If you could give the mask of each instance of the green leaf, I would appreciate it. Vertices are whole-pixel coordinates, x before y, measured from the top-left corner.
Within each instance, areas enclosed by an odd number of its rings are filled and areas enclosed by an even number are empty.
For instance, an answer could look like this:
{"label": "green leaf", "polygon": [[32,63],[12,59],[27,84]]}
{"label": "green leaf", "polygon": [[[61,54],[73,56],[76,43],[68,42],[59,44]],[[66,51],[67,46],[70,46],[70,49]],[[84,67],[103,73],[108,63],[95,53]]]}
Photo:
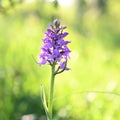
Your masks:
{"label": "green leaf", "polygon": [[41,84],[40,90],[41,88],[40,92],[41,90],[41,95],[40,93],[42,102],[46,115],[47,115],[47,120],[49,120],[48,108],[47,105],[45,93],[43,86]]}

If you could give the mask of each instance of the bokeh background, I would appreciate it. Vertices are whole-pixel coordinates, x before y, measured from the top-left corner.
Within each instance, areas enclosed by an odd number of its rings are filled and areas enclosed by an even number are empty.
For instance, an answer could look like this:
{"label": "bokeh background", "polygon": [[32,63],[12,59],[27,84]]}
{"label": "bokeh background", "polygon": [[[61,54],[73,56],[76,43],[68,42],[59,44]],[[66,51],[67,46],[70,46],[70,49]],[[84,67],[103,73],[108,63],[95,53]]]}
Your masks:
{"label": "bokeh background", "polygon": [[44,111],[40,97],[40,84],[44,86],[46,92],[46,96],[48,95],[50,74],[50,65],[39,66],[36,62],[40,53],[40,48],[42,44],[42,39],[47,28],[48,24],[52,22],[54,18],[60,19],[62,25],[67,25],[66,31],[70,33],[66,39],[71,41],[69,47],[72,51],[70,60],[68,61],[68,65],[72,70],[57,75],[55,82],[54,105],[54,120],[120,120],[120,47],[120,0],[0,0],[0,120],[46,120]]}

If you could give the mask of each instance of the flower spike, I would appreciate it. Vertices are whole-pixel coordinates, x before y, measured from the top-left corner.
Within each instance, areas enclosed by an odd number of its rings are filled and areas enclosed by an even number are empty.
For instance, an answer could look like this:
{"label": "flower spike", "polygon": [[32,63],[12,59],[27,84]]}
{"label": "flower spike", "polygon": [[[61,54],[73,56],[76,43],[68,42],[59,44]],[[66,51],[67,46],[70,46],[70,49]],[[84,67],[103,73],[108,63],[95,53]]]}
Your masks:
{"label": "flower spike", "polygon": [[43,39],[43,43],[44,43],[42,47],[41,48],[41,52],[40,57],[39,55],[40,60],[39,64],[41,65],[49,63],[51,65],[55,64],[58,65],[58,69],[63,71],[63,68],[65,69],[64,70],[68,70],[68,69],[63,67],[66,67],[67,67],[67,61],[69,57],[70,52],[71,52],[69,48],[66,46],[71,42],[69,41],[65,41],[64,39],[68,34],[68,32],[63,32],[64,29],[66,29],[66,26],[60,26],[60,21],[57,19],[56,18],[53,22],[53,24],[49,25],[49,27],[45,33],[45,38]]}

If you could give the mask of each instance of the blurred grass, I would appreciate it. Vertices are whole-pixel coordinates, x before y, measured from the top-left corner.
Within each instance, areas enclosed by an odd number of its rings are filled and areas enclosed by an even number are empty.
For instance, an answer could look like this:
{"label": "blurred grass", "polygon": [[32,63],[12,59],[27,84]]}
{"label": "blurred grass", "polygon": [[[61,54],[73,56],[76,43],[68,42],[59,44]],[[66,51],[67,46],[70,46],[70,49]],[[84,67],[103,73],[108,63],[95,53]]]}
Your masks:
{"label": "blurred grass", "polygon": [[[68,27],[66,31],[68,31],[69,35],[66,39],[71,41],[71,45],[68,45],[72,51],[71,58],[68,63],[72,71],[62,73],[56,77],[55,86],[55,91],[54,112],[55,120],[115,120],[119,120],[120,118],[119,112],[120,102],[119,104],[120,97],[114,94],[94,93],[88,93],[84,91],[102,91],[115,92],[120,93],[120,88],[119,84],[120,76],[119,74],[120,70],[120,55],[119,57],[120,49],[120,32],[119,34],[120,29],[119,0],[114,1],[108,1],[107,5],[107,9],[104,13],[100,12],[100,8],[95,7],[91,7],[92,4],[86,2],[83,11],[76,8],[77,4],[70,8],[64,8],[59,6],[56,8],[53,3],[47,3],[41,0],[42,3],[37,2],[31,3],[22,3],[15,6],[4,13],[0,12],[0,82],[0,120],[21,120],[22,115],[29,114],[35,114],[37,119],[43,119],[44,111],[40,99],[40,84],[44,84],[46,91],[46,95],[49,89],[49,85],[50,71],[49,66],[38,66],[34,60],[33,57],[37,60],[40,52],[40,47],[42,44],[42,38],[44,37],[44,33],[49,23],[51,23],[53,18],[56,17],[60,18],[62,24]],[[9,2],[5,5],[8,6]]]}

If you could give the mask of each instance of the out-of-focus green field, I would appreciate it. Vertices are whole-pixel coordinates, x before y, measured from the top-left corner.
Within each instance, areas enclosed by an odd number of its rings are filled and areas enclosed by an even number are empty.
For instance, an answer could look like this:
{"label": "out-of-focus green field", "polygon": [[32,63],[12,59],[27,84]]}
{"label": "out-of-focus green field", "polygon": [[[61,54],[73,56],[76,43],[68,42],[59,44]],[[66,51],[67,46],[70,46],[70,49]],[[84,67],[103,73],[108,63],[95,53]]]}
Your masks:
{"label": "out-of-focus green field", "polygon": [[[45,120],[45,115],[42,104],[40,98],[40,85],[43,84],[47,95],[49,89],[50,71],[50,66],[47,65],[43,66],[39,66],[36,62],[40,53],[40,48],[42,44],[42,38],[44,38],[44,33],[48,26],[48,24],[52,22],[53,18],[58,18],[61,20],[61,24],[67,26],[66,31],[70,32],[66,40],[71,40],[71,44],[69,46],[71,50],[71,57],[68,62],[68,66],[72,69],[70,71],[59,74],[56,78],[55,84],[54,103],[54,120],[120,120],[120,48],[120,1],[118,0],[113,1],[111,0],[106,1],[102,0],[77,0],[72,6],[68,7],[60,6],[53,2],[46,2],[42,0],[31,2],[27,0],[17,4],[12,0],[11,4],[7,1],[0,1],[0,71],[0,120],[28,120],[27,116],[32,116],[30,120]],[[2,7],[7,8],[3,11]],[[33,116],[36,117],[32,119]]]}

